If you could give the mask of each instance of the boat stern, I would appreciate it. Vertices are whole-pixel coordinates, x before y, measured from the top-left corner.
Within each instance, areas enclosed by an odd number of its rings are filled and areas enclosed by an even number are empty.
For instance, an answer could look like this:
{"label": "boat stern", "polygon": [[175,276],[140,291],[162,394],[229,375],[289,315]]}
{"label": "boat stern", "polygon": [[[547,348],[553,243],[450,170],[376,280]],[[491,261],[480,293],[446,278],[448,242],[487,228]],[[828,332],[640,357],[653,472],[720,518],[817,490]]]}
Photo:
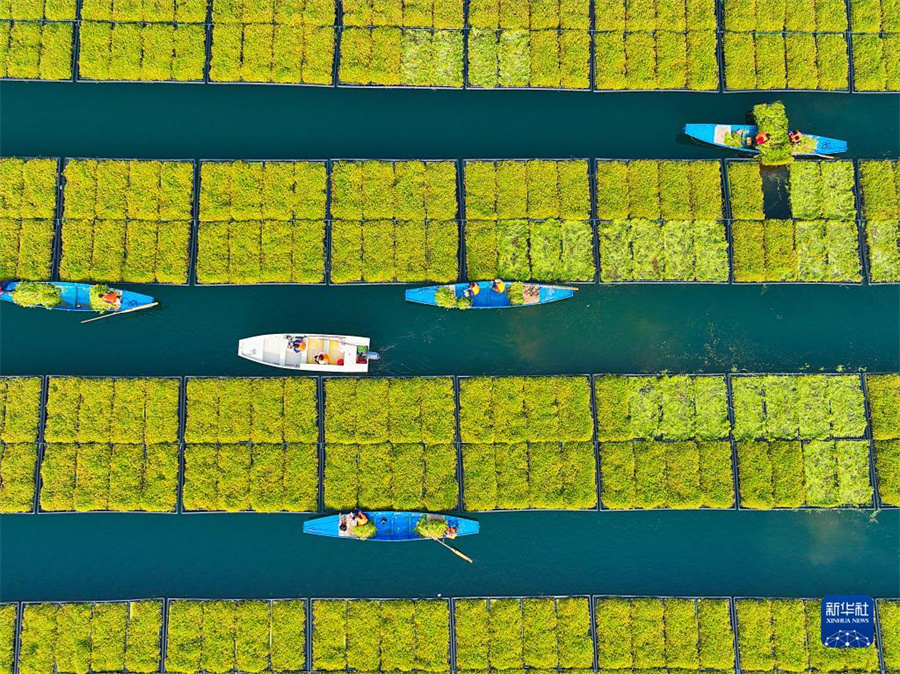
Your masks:
{"label": "boat stern", "polygon": [[429,286],[425,287],[407,289],[405,292],[405,301],[427,305],[437,305],[436,297],[437,289],[441,286]]}
{"label": "boat stern", "polygon": [[331,515],[304,521],[302,529],[303,533],[306,534],[330,537],[339,537],[339,523],[340,515]]}

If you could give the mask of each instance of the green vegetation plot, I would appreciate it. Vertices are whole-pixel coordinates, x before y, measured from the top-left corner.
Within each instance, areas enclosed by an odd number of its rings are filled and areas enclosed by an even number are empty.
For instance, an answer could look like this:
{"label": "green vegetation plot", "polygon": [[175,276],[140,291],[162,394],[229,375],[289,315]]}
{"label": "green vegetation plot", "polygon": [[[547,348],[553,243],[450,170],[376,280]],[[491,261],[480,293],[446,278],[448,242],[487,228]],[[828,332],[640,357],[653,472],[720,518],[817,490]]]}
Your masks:
{"label": "green vegetation plot", "polygon": [[[73,60],[73,41],[74,21],[8,20],[4,16],[0,16],[0,66],[0,79],[53,80],[68,80],[72,78]],[[35,3],[16,3],[33,7]],[[13,13],[18,13],[14,8]]]}
{"label": "green vegetation plot", "polygon": [[7,279],[36,280],[49,280],[50,276],[56,207],[57,159],[25,159],[13,157],[0,158],[0,277]]}
{"label": "green vegetation plot", "polygon": [[897,17],[897,6],[895,0],[850,0],[850,26],[853,44],[854,85],[857,91],[900,91],[900,21]]}
{"label": "green vegetation plot", "polygon": [[18,609],[16,604],[0,604],[0,671],[3,674],[13,674],[14,670],[17,613]]}
{"label": "green vegetation plot", "polygon": [[34,475],[37,456],[38,427],[40,418],[41,377],[1,377],[0,382],[0,512],[28,512],[33,507],[35,483]]}
{"label": "green vegetation plot", "polygon": [[870,278],[874,282],[896,282],[900,281],[900,216],[900,162],[888,160],[864,160],[859,163],[861,192],[860,199],[866,237],[868,263]]}
{"label": "green vegetation plot", "polygon": [[820,219],[839,220],[856,220],[856,207],[854,191],[854,170],[852,161],[814,161],[804,160],[795,162],[790,165],[790,195],[793,218],[801,220],[816,220]]}
{"label": "green vegetation plot", "polygon": [[877,604],[878,617],[881,629],[884,666],[886,672],[894,673],[900,670],[900,641],[897,636],[900,632],[900,600],[878,599]]}
{"label": "green vegetation plot", "polygon": [[874,439],[875,463],[878,479],[878,487],[882,502],[887,505],[900,505],[900,374],[866,374],[866,385],[872,424],[872,435]]}

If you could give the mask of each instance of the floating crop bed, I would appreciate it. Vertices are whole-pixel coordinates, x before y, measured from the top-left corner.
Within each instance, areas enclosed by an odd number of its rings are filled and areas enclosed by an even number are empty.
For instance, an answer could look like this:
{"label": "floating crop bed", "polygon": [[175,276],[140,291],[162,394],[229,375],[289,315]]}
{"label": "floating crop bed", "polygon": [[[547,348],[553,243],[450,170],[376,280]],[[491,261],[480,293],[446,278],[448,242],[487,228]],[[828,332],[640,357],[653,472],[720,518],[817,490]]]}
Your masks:
{"label": "floating crop bed", "polygon": [[833,161],[811,161],[803,160],[791,163],[789,167],[790,182],[789,186],[792,214],[795,219],[804,220],[855,220],[857,212],[854,191],[855,175],[852,161],[847,160]]}
{"label": "floating crop bed", "polygon": [[605,672],[656,669],[686,671],[733,671],[735,666],[734,629],[732,625],[729,598],[596,597],[594,608],[596,620],[598,670]]}
{"label": "floating crop bed", "polygon": [[593,672],[594,648],[592,634],[590,601],[589,597],[527,597],[523,598],[462,598],[453,600],[456,671],[514,671],[523,669],[580,672]]}
{"label": "floating crop bed", "polygon": [[892,673],[900,670],[900,638],[896,635],[900,634],[900,600],[894,599],[877,599],[877,607],[879,624],[880,643],[878,644],[882,650],[882,658],[884,665],[884,671]]}
{"label": "floating crop bed", "polygon": [[7,2],[0,6],[0,79],[51,80],[70,80],[73,75],[73,38],[76,15],[76,0],[56,0],[49,2]]}
{"label": "floating crop bed", "polygon": [[[26,280],[47,280],[51,277],[53,254],[53,243],[57,205],[57,188],[58,160],[51,159],[0,158],[0,253],[0,279],[14,278]],[[0,33],[0,43],[4,39]]]}
{"label": "floating crop bed", "polygon": [[249,672],[273,674],[306,671],[306,623],[307,601],[302,599],[268,600],[179,600],[169,600],[166,638],[165,671],[171,674],[199,674],[209,672]]}
{"label": "floating crop bed", "polygon": [[42,401],[42,383],[40,377],[2,377],[0,381],[0,513],[30,512],[34,509],[35,493],[35,467],[37,463]]}
{"label": "floating crop bed", "polygon": [[900,13],[896,4],[891,0],[849,0],[850,24],[853,58],[853,83],[856,91],[900,91]]}
{"label": "floating crop bed", "polygon": [[66,160],[63,173],[64,187],[64,204],[62,228],[62,255],[59,274],[62,280],[75,281],[186,283],[188,279],[193,183],[193,163],[177,161],[98,160]]}
{"label": "floating crop bed", "polygon": [[864,160],[859,162],[859,177],[861,206],[860,210],[866,235],[868,270],[870,282],[900,282],[900,162],[887,160]]}
{"label": "floating crop bed", "polygon": [[14,674],[15,670],[16,650],[16,635],[18,619],[18,604],[4,603],[0,605],[0,671],[3,674]]}
{"label": "floating crop bed", "polygon": [[730,204],[730,217],[735,220],[765,220],[761,167],[757,161],[725,160],[728,188],[728,197]]}
{"label": "floating crop bed", "polygon": [[714,91],[719,89],[716,4],[713,0],[652,0],[636,3],[623,0],[594,0],[595,28],[594,39],[595,61],[594,85],[597,90],[683,90]]}
{"label": "floating crop bed", "polygon": [[150,674],[161,671],[160,653],[164,610],[162,600],[123,601],[87,603],[25,603],[21,605],[21,630],[18,655],[18,674],[47,674],[51,672],[92,672]]}
{"label": "floating crop bed", "polygon": [[875,465],[877,471],[878,489],[882,505],[900,506],[900,374],[866,374],[865,381],[871,419],[871,430],[874,443]]}
{"label": "floating crop bed", "polygon": [[232,3],[225,0],[210,0],[212,21],[209,78],[211,82],[240,82],[322,85],[331,85],[334,80],[336,5],[335,0],[311,0],[304,3],[294,3],[287,0],[277,0],[273,3],[261,4]]}
{"label": "floating crop bed", "polygon": [[312,666],[316,671],[347,671],[370,672],[414,671],[426,674],[451,671],[450,641],[451,637],[450,608],[448,600],[366,600],[362,599],[346,600],[313,599],[311,628]]}

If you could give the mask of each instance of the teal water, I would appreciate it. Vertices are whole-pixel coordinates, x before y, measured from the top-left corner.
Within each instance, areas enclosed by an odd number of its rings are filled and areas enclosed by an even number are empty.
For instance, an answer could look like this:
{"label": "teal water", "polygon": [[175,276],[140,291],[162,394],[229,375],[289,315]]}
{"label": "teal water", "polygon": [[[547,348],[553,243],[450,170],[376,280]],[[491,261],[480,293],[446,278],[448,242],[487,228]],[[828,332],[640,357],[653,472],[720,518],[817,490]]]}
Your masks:
{"label": "teal water", "polygon": [[[303,537],[298,515],[48,515],[0,517],[0,598],[7,600],[86,599],[150,596],[378,596],[570,593],[641,594],[711,594],[815,596],[838,591],[900,596],[900,511],[869,514],[854,512],[775,512],[517,513],[480,516],[483,534],[458,544],[478,562],[470,567],[430,542],[383,546]],[[126,374],[279,374],[236,357],[236,340],[243,335],[295,328],[369,335],[383,356],[373,374],[510,374],[669,371],[900,370],[900,286],[585,286],[573,300],[541,308],[499,312],[449,313],[403,303],[400,287],[144,287],[164,304],[159,310],[80,326],[78,316],[0,306],[0,374]],[[168,158],[480,157],[720,157],[720,152],[680,141],[678,131],[686,121],[740,121],[751,104],[777,96],[515,92],[446,92],[227,86],[42,84],[0,83],[0,154]],[[900,156],[900,96],[782,95],[797,126],[850,140],[853,157]]]}

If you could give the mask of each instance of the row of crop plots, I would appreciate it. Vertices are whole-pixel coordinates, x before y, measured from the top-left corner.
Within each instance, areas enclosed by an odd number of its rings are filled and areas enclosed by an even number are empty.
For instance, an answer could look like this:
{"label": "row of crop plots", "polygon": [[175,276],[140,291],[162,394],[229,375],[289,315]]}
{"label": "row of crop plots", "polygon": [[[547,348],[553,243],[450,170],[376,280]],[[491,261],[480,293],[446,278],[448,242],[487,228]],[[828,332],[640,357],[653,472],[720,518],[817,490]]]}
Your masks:
{"label": "row of crop plots", "polygon": [[115,3],[110,0],[61,0],[45,3],[16,3],[0,8],[0,76],[4,79],[159,82],[189,82],[492,89],[530,89],[616,91],[723,91],[774,90],[869,92],[900,91],[900,23],[893,0],[827,0],[763,3],[752,0],[651,0],[635,3],[618,0],[528,0],[508,4],[497,0],[394,0],[379,3],[333,0],[242,5],[224,0],[167,0],[151,3]]}
{"label": "row of crop plots", "polygon": [[826,648],[820,641],[821,600],[781,598],[582,596],[416,598],[412,599],[152,599],[101,602],[0,604],[0,674],[51,674],[70,670],[130,674],[200,674],[206,672],[374,672],[416,671],[425,674],[445,674],[469,671],[521,671],[586,673],[645,670],[694,672],[851,671],[869,674],[887,674],[900,668],[900,599],[876,600],[876,643],[864,648]]}
{"label": "row of crop plots", "polygon": [[900,506],[900,374],[623,375],[510,377],[286,378],[188,377],[184,378],[10,377],[0,379],[0,512],[329,512],[353,508],[442,511],[565,510],[871,508]]}
{"label": "row of crop plots", "polygon": [[[0,277],[43,280],[185,284],[324,284],[445,282],[488,278],[585,283],[677,282],[713,283],[900,283],[900,162],[888,160],[796,161],[786,169],[770,171],[749,160],[475,160],[179,161],[4,158],[0,160]],[[779,204],[766,194],[784,188],[790,192],[791,219],[769,217]]]}

